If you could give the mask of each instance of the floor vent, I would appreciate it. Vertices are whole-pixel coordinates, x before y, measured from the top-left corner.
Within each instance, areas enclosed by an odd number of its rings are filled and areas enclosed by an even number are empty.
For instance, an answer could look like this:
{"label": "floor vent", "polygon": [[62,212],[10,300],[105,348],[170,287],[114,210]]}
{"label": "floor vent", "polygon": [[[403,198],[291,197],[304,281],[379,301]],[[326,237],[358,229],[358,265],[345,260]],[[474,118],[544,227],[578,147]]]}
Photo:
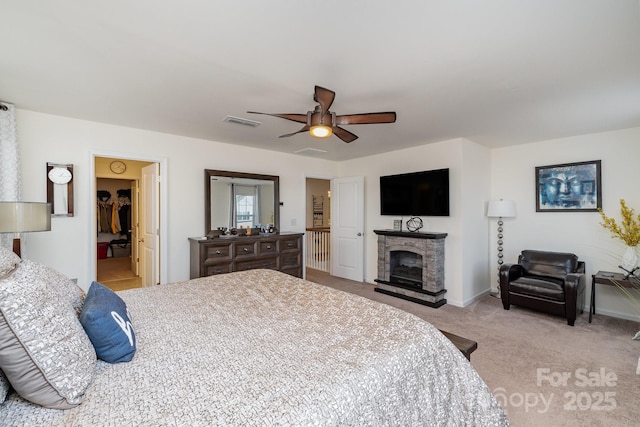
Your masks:
{"label": "floor vent", "polygon": [[227,115],[224,120],[226,122],[234,123],[246,126],[255,127],[260,126],[261,122],[243,118]]}

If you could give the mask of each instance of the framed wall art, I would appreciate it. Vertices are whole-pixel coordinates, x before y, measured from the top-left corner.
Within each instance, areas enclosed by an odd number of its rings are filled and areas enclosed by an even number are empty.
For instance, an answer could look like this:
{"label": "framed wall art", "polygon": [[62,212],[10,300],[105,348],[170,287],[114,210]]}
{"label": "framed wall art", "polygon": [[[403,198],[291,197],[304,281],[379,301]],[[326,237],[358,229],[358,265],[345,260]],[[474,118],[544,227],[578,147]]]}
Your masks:
{"label": "framed wall art", "polygon": [[536,212],[562,212],[573,211],[594,212],[602,207],[601,180],[601,160],[590,161],[535,167],[536,179]]}

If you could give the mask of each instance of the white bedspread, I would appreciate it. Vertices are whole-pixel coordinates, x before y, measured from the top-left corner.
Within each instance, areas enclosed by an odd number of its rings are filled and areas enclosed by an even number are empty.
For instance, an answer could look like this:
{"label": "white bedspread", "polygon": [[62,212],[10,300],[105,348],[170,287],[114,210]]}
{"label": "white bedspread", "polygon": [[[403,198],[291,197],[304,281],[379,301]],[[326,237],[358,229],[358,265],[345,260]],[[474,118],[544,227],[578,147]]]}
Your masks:
{"label": "white bedspread", "polygon": [[0,410],[0,425],[152,426],[175,425],[185,426],[316,425],[383,426],[508,425],[508,421],[488,388],[461,353],[434,327],[415,316],[386,305],[270,270],[253,270],[203,278],[175,284],[118,292],[128,304],[138,341],[138,350],[132,362],[112,365],[99,361],[95,379],[80,406],[65,411],[40,408],[12,394]]}

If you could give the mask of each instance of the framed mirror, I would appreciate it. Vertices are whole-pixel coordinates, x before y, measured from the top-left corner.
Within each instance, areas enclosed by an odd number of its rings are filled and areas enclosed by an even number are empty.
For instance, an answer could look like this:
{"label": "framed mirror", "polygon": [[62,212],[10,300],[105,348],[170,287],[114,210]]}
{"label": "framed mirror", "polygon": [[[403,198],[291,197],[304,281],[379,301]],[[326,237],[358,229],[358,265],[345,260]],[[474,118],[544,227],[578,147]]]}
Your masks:
{"label": "framed mirror", "polygon": [[215,235],[219,228],[229,229],[250,228],[264,228],[270,225],[279,230],[279,176],[205,169],[205,235],[210,236]]}

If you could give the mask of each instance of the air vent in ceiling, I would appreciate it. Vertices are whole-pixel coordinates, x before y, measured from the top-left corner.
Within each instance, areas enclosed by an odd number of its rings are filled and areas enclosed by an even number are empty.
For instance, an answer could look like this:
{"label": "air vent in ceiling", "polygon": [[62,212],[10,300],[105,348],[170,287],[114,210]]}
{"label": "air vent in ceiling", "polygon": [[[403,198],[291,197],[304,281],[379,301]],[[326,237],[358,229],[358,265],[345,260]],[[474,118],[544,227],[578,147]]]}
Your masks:
{"label": "air vent in ceiling", "polygon": [[243,118],[228,115],[228,116],[225,117],[224,121],[232,123],[234,123],[246,126],[255,127],[260,126],[261,122]]}
{"label": "air vent in ceiling", "polygon": [[313,156],[326,153],[328,151],[309,147],[299,150],[295,151],[294,154],[298,154],[302,155]]}

